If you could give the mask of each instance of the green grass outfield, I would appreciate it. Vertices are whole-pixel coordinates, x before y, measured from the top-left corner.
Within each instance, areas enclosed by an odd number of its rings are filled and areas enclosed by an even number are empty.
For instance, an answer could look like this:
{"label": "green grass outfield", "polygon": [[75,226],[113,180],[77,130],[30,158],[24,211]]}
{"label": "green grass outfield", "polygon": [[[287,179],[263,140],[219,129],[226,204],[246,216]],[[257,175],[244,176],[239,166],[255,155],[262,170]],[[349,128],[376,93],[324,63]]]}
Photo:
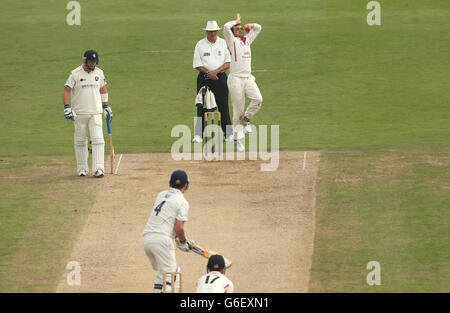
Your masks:
{"label": "green grass outfield", "polygon": [[[328,151],[322,156],[318,188],[317,225],[310,291],[332,292],[450,292],[448,279],[450,272],[450,261],[448,257],[450,246],[448,230],[450,226],[448,214],[450,199],[450,147],[427,149],[388,149],[370,150]],[[369,286],[366,282],[366,277],[371,271],[365,267],[371,261],[379,261],[381,272],[381,285]]]}
{"label": "green grass outfield", "polygon": [[[240,12],[244,22],[259,22],[264,29],[252,46],[254,74],[264,98],[263,106],[254,121],[256,125],[280,125],[280,150],[321,150],[323,155],[318,185],[318,218],[311,286],[311,291],[450,291],[449,284],[441,281],[450,268],[441,253],[448,254],[448,205],[450,93],[448,75],[450,48],[450,2],[442,0],[415,0],[381,1],[381,26],[368,26],[366,22],[368,0],[274,1],[259,1],[257,6],[240,1],[159,1],[81,1],[81,26],[66,25],[66,0],[0,2],[1,56],[0,77],[0,225],[3,231],[0,240],[0,291],[53,291],[58,277],[53,268],[63,268],[74,235],[70,233],[80,229],[95,197],[95,191],[87,192],[92,186],[81,185],[73,176],[73,125],[63,118],[61,92],[70,71],[81,64],[81,54],[92,47],[100,53],[100,66],[106,74],[111,106],[115,115],[113,130],[116,153],[147,152],[169,152],[174,139],[169,134],[175,124],[193,125],[196,70],[192,69],[193,50],[196,42],[203,37],[207,19],[216,19],[221,26]],[[382,265],[382,286],[368,287],[365,283],[365,265],[373,258]],[[77,192],[87,193],[74,221],[69,210],[78,206],[72,199]],[[411,172],[381,171],[390,155],[395,165],[407,167]],[[336,184],[335,178],[349,173],[359,179]],[[58,235],[48,229],[71,219],[70,227],[60,229]],[[49,262],[36,262],[34,257],[43,249]],[[344,229],[363,239],[343,240]],[[425,221],[429,227],[421,227],[414,221]],[[392,224],[385,225],[386,216],[392,217]],[[53,193],[49,199],[48,190],[65,190]],[[40,238],[32,245],[27,238]],[[421,271],[418,264],[428,262]],[[62,167],[57,172],[52,164]]]}

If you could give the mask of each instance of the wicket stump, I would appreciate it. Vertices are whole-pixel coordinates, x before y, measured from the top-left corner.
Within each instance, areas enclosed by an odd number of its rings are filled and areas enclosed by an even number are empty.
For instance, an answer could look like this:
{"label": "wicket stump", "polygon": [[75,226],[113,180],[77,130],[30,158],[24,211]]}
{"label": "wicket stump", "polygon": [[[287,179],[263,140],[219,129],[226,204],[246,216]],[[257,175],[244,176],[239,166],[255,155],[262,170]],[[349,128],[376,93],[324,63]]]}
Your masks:
{"label": "wicket stump", "polygon": [[163,276],[163,293],[166,293],[167,289],[167,279],[168,275],[170,275],[171,291],[171,293],[176,293],[176,289],[175,282],[177,281],[177,277],[178,275],[179,287],[178,293],[182,293],[182,273],[180,272],[165,272]]}
{"label": "wicket stump", "polygon": [[[218,150],[219,156],[221,153],[221,138],[220,134],[221,124],[221,114],[218,110],[213,112],[205,112],[204,115],[204,129],[207,129],[208,123],[208,121],[212,121],[211,122],[212,127],[210,132],[211,138],[211,151],[214,155],[215,151],[215,140],[217,140]],[[205,134],[205,147],[206,155],[208,152],[208,139],[207,141],[208,134]],[[215,120],[217,120],[217,125],[219,128],[219,133],[217,136],[214,130]]]}

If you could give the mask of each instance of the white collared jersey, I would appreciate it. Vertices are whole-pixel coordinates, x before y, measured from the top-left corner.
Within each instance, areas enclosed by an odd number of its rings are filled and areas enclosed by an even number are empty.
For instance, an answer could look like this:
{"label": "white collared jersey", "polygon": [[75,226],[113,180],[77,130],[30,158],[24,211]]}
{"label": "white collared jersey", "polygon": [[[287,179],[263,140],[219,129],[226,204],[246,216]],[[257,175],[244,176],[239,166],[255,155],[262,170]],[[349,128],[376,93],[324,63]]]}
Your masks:
{"label": "white collared jersey", "polygon": [[183,221],[188,221],[188,217],[189,205],[182,192],[179,189],[173,188],[168,189],[159,193],[154,203],[151,214],[144,229],[143,235],[150,233],[157,233],[166,235],[172,238],[175,238],[175,233],[174,228],[176,220]]}
{"label": "white collared jersey", "polygon": [[220,67],[225,63],[230,62],[230,54],[228,50],[227,45],[224,39],[217,37],[216,42],[214,43],[209,42],[207,38],[204,38],[197,42],[194,52],[193,65],[194,69],[201,66],[206,68],[208,70],[214,70]]}
{"label": "white collared jersey", "polygon": [[234,288],[233,283],[224,275],[217,271],[211,271],[199,279],[196,285],[196,293],[234,293]]}
{"label": "white collared jersey", "polygon": [[224,29],[223,33],[231,56],[230,71],[230,75],[235,75],[239,77],[249,77],[251,74],[251,50],[250,46],[262,29],[261,25],[255,23],[254,26],[248,34],[243,37],[243,39],[234,36],[231,29],[236,23],[236,21],[230,21],[224,25]]}
{"label": "white collared jersey", "polygon": [[103,71],[97,67],[92,71],[88,73],[85,71],[81,65],[72,71],[65,84],[71,88],[71,102],[72,110],[77,114],[101,114],[103,109],[100,93],[100,88],[106,85],[106,82]]}

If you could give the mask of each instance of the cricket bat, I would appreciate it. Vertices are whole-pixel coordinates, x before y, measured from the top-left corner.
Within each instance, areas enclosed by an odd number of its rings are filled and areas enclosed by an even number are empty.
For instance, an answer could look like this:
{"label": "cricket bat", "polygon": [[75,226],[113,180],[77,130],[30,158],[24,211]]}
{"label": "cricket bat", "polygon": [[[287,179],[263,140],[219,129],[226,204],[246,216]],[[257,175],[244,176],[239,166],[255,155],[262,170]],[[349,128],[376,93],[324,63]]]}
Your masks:
{"label": "cricket bat", "polygon": [[114,174],[115,164],[115,155],[113,142],[112,138],[112,134],[110,124],[110,120],[108,119],[106,119],[108,132],[109,136],[110,155],[111,169],[111,174]]}
{"label": "cricket bat", "polygon": [[[197,244],[192,244],[194,245],[190,245],[191,251],[192,251],[208,259],[213,255],[218,254],[220,254],[216,252],[211,250]],[[224,256],[225,266],[227,268],[231,267],[232,263],[232,261],[226,257]],[[176,237],[175,239],[176,243],[179,243],[179,239]]]}
{"label": "cricket bat", "polygon": [[[197,244],[191,246],[191,250],[196,253],[208,259],[211,255],[220,254],[216,252],[206,248]],[[227,268],[231,267],[232,263],[232,261],[226,257],[224,256],[225,263],[225,267]]]}

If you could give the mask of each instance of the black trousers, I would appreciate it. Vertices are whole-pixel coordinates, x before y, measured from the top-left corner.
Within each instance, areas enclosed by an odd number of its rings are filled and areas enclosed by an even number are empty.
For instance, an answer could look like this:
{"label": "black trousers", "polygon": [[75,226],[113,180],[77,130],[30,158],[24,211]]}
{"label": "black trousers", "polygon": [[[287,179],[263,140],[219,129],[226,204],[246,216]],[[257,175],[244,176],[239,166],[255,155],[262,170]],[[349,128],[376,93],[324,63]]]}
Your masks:
{"label": "black trousers", "polygon": [[[216,102],[218,109],[221,114],[221,126],[224,133],[226,137],[232,135],[232,127],[231,120],[229,112],[228,99],[228,95],[227,76],[225,72],[222,72],[217,75],[219,79],[217,80],[212,80],[204,73],[200,72],[197,78],[197,95],[202,86],[208,86],[214,94]],[[202,137],[204,125],[204,114],[205,110],[201,107],[197,106],[197,117],[201,117],[201,125],[198,125],[198,118],[195,128],[195,135],[198,135]],[[229,125],[228,128],[228,134],[227,131],[227,125]]]}

